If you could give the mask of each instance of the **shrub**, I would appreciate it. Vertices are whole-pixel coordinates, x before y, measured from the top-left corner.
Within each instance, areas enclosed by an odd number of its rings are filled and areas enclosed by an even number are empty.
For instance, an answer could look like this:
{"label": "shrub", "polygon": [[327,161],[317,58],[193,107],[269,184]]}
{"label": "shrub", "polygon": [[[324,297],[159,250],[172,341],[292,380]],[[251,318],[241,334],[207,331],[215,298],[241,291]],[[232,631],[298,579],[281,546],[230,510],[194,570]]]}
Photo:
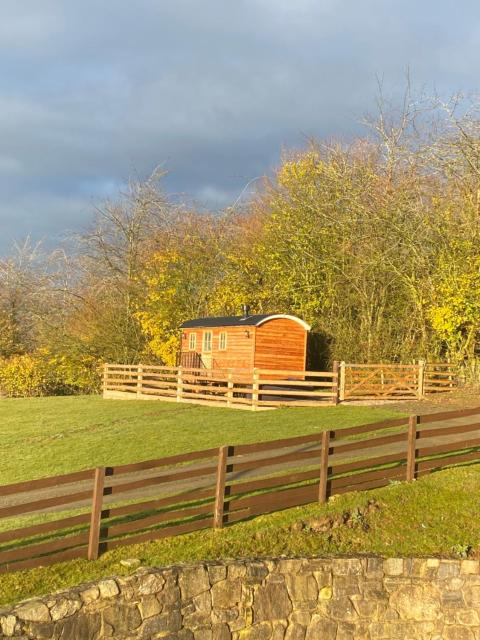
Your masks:
{"label": "shrub", "polygon": [[74,359],[62,354],[53,354],[45,350],[40,350],[32,354],[19,355],[0,360],[0,394],[12,397],[25,397],[55,395],[68,395],[84,393],[88,394],[98,392],[101,380],[100,363],[94,358],[90,356],[84,356]]}

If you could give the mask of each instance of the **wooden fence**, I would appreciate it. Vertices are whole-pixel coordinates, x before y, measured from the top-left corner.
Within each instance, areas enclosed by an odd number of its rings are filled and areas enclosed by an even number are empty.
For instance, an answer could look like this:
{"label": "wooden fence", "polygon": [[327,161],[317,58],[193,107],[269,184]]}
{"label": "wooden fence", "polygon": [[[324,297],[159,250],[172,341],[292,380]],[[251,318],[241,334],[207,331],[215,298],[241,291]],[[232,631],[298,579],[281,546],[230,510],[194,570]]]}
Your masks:
{"label": "wooden fence", "polygon": [[405,417],[349,428],[331,430],[303,436],[251,444],[231,445],[114,467],[104,467],[0,487],[0,573],[46,565],[79,557],[95,559],[104,551],[123,545],[142,542],[237,522],[258,515],[315,502],[325,502],[330,495],[382,487],[394,481],[410,481],[425,474],[458,464],[474,463],[480,461],[480,408],[422,416]]}
{"label": "wooden fence", "polygon": [[106,364],[104,369],[103,386],[104,398],[129,398],[148,399],[157,398],[179,402],[190,402],[256,410],[281,406],[317,406],[355,400],[393,400],[420,399],[431,393],[443,393],[452,390],[456,385],[456,374],[454,366],[450,364],[360,364],[350,364],[335,362],[332,371],[326,372],[253,369],[249,370],[236,369],[212,370],[195,368],[134,365]]}
{"label": "wooden fence", "polygon": [[128,365],[106,364],[104,370],[104,397],[111,398],[119,397],[158,398],[179,402],[189,402],[257,410],[281,405],[296,406],[316,406],[320,403],[338,403],[338,367],[330,372],[283,371],[263,369],[244,370],[240,369],[207,369],[137,365]]}

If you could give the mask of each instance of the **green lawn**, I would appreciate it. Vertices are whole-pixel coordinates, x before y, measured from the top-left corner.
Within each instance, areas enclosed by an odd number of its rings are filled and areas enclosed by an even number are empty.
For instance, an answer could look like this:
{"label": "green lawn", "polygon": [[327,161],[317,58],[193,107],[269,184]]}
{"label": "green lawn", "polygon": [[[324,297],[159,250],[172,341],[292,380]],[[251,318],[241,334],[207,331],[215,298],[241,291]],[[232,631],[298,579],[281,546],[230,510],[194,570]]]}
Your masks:
{"label": "green lawn", "polygon": [[[394,484],[374,491],[345,494],[331,498],[328,504],[296,508],[261,517],[217,531],[208,530],[139,545],[122,547],[107,553],[96,561],[77,560],[49,567],[0,576],[0,605],[35,595],[45,594],[83,582],[111,575],[123,575],[130,572],[120,564],[120,559],[137,558],[145,565],[162,565],[186,561],[232,557],[245,557],[281,555],[329,555],[378,554],[384,556],[427,556],[462,557],[468,555],[478,556],[480,548],[480,465],[438,472],[412,483]],[[326,516],[337,517],[352,513],[351,526],[343,524],[325,533],[317,533],[306,528],[300,531],[291,525]],[[355,508],[363,509],[373,498],[380,508],[362,518],[355,517]]]}
{"label": "green lawn", "polygon": [[88,396],[84,397],[60,397],[0,400],[0,434],[1,450],[0,485],[103,465],[116,465],[227,444],[245,443],[320,432],[326,428],[339,428],[377,421],[399,415],[386,407],[345,406],[318,408],[295,408],[256,412],[155,401],[130,401],[104,400],[99,397]]}

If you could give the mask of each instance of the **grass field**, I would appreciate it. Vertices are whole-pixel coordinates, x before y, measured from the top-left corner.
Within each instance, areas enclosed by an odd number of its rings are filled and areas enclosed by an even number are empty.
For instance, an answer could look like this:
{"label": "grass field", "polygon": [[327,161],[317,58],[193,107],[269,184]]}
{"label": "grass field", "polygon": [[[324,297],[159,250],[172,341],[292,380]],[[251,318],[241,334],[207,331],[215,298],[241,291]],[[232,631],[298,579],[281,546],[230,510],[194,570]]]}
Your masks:
{"label": "grass field", "polygon": [[[150,566],[217,558],[286,555],[332,555],[377,554],[384,556],[430,556],[457,557],[469,554],[477,556],[480,548],[480,465],[437,472],[411,484],[403,483],[368,492],[345,494],[331,498],[328,504],[291,509],[257,518],[216,531],[207,530],[134,546],[121,547],[100,557],[97,561],[78,560],[29,571],[3,575],[0,581],[0,604],[14,602],[34,595],[45,594],[103,576],[124,575],[130,571],[120,564],[120,559],[137,558],[145,565]],[[324,517],[342,517],[347,513],[352,514],[351,525],[341,525],[325,533],[317,533],[306,528],[300,531],[296,524]],[[372,498],[380,508],[363,518],[355,517],[356,509],[363,509]]]}
{"label": "grass field", "polygon": [[165,402],[104,400],[99,397],[88,396],[84,397],[58,397],[23,399],[1,399],[0,404],[0,433],[1,451],[0,484],[5,484],[104,465],[116,465],[227,444],[237,444],[319,432],[327,428],[340,428],[379,420],[399,415],[390,409],[353,406],[283,409],[260,412],[252,412]]}
{"label": "grass field", "polygon": [[[121,559],[136,557],[145,565],[162,565],[176,562],[233,557],[316,554],[323,555],[356,554],[455,556],[461,554],[478,554],[480,548],[480,470],[480,465],[439,472],[411,484],[401,483],[373,491],[332,496],[328,504],[291,509],[230,526],[220,531],[207,530],[139,545],[122,547],[105,554],[96,562],[81,560],[1,576],[0,582],[0,605],[38,594],[43,594],[102,576],[128,573],[120,563]],[[286,409],[256,413],[244,411],[147,401],[105,401],[97,397],[0,400],[0,433],[1,451],[0,484],[4,484],[102,465],[115,465],[225,444],[246,443],[318,432],[328,428],[341,428],[380,420],[412,411],[411,407],[388,407],[344,406],[325,408]],[[351,514],[350,522],[323,534],[296,526],[301,521],[309,523],[312,518],[335,517],[341,521],[346,512]],[[379,509],[363,517],[360,512],[371,498],[378,503]]]}

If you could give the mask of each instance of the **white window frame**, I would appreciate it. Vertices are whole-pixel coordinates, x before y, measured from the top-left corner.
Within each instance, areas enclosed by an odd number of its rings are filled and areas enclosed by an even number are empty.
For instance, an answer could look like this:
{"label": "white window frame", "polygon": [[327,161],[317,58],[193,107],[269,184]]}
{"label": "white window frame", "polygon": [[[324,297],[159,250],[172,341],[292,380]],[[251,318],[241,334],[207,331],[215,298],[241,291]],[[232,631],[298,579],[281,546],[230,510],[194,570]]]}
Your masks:
{"label": "white window frame", "polygon": [[[213,332],[211,331],[204,331],[203,333],[202,346],[202,353],[211,353],[212,351]],[[208,341],[206,340],[207,336],[209,336],[209,337]]]}
{"label": "white window frame", "polygon": [[227,349],[227,331],[223,331],[219,333],[219,351],[226,351]]}
{"label": "white window frame", "polygon": [[193,332],[189,334],[189,341],[188,346],[190,351],[194,351],[196,350],[197,338],[197,334],[194,332]]}

